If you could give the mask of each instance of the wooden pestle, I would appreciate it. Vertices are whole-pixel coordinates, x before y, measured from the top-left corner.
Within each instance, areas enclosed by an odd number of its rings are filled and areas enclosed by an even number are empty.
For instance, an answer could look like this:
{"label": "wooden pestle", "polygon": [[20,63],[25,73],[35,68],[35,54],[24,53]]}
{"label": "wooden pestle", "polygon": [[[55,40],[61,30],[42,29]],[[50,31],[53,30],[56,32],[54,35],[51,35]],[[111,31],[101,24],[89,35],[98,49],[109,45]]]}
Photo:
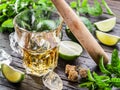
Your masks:
{"label": "wooden pestle", "polygon": [[71,31],[80,43],[89,54],[96,63],[97,64],[98,64],[101,56],[105,57],[104,58],[104,64],[107,64],[108,62],[108,57],[106,53],[105,53],[103,49],[98,43],[86,27],[80,19],[76,14],[65,1],[66,0],[51,0],[59,12],[63,18],[66,24],[67,24]]}

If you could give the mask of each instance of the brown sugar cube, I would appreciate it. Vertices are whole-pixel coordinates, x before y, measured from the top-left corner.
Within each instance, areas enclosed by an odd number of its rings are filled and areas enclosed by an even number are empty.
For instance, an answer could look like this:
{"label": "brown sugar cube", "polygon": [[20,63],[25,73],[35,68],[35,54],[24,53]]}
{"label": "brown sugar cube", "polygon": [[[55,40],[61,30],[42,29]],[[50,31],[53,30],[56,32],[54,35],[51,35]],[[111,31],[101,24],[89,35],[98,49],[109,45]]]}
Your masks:
{"label": "brown sugar cube", "polygon": [[68,75],[68,79],[71,81],[77,81],[78,79],[78,72],[74,70],[70,70]]}
{"label": "brown sugar cube", "polygon": [[82,78],[86,78],[87,76],[87,69],[83,68],[82,67],[79,71],[79,73],[81,77]]}
{"label": "brown sugar cube", "polygon": [[69,74],[69,71],[74,70],[75,71],[76,70],[76,66],[71,65],[67,64],[65,69],[65,73],[68,74]]}

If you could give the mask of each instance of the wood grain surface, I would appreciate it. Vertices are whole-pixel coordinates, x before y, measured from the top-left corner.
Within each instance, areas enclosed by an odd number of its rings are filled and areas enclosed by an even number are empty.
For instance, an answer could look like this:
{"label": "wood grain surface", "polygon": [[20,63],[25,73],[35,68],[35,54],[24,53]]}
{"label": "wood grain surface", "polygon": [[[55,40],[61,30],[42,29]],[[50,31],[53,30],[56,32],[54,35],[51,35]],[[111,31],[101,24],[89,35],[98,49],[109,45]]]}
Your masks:
{"label": "wood grain surface", "polygon": [[[75,60],[70,62],[65,61],[60,58],[59,57],[58,64],[58,65],[56,69],[55,70],[56,74],[57,72],[61,78],[63,82],[63,90],[88,90],[86,89],[80,88],[78,87],[79,83],[71,82],[67,79],[67,77],[65,73],[65,66],[66,64],[77,65],[81,66],[79,65],[85,66],[91,69],[99,72],[98,68],[95,62],[91,58],[85,50],[84,50],[81,56]],[[26,77],[23,81],[22,83],[18,84],[12,84],[7,81],[4,77],[0,71],[0,90],[48,90],[42,83],[40,78],[34,77],[33,77],[26,75]],[[9,34],[5,33],[0,33],[0,49],[3,49],[12,56],[13,60],[12,64],[10,65],[22,71],[26,71],[25,70],[22,65],[22,60],[21,56],[13,52],[9,45]],[[120,36],[120,5],[120,1],[118,0],[106,0],[108,4],[112,10],[117,16],[117,23],[115,27],[110,33],[115,35]],[[114,47],[110,47],[103,45],[99,42],[98,42],[104,50],[108,55],[110,58],[112,52],[115,48],[119,50],[119,56],[120,54],[120,43],[119,43],[115,46]],[[106,14],[101,15],[103,16],[97,17],[90,17],[91,20],[95,22],[95,21],[99,21],[105,19],[105,18],[109,18],[110,16]],[[63,31],[63,40],[69,40],[69,39],[65,33],[64,29]],[[92,4],[91,1],[93,0],[90,0],[91,5]],[[69,1],[71,0],[66,0]]]}

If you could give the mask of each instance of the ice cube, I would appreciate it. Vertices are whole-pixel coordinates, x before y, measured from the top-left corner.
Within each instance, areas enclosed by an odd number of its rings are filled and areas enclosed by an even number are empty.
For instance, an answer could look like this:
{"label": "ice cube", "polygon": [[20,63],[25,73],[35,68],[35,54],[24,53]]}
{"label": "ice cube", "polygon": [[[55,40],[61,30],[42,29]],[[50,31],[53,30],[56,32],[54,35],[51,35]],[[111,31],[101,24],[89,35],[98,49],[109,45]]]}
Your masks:
{"label": "ice cube", "polygon": [[4,63],[8,65],[12,62],[12,57],[2,49],[0,49],[0,67],[1,69],[1,64]]}
{"label": "ice cube", "polygon": [[19,54],[21,54],[22,53],[19,46],[17,40],[16,42],[15,33],[14,31],[13,34],[12,32],[9,36],[10,44],[11,49],[15,52]]}
{"label": "ice cube", "polygon": [[60,79],[59,75],[52,71],[49,72],[49,73],[44,76],[43,76],[42,80],[44,85],[51,90],[62,90],[63,86],[63,84],[61,78]]}

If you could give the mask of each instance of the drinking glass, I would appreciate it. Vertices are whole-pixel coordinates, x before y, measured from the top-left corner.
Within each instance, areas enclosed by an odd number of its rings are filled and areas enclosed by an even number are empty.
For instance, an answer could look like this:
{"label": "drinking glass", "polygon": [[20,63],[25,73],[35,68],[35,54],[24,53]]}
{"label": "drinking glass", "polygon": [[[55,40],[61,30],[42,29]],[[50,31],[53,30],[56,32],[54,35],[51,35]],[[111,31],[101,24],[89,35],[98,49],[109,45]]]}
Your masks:
{"label": "drinking glass", "polygon": [[[55,73],[53,73],[53,71],[57,65],[58,59],[58,52],[60,40],[60,30],[62,29],[62,25],[60,17],[56,12],[49,11],[47,12],[38,10],[37,8],[36,10],[30,9],[32,10],[27,10],[20,13],[14,18],[15,38],[18,43],[19,46],[22,52],[23,60],[23,66],[25,67],[27,75],[28,74],[29,74],[41,77],[42,75],[43,77],[43,83],[48,82],[47,80],[48,80],[48,76],[54,76],[54,78],[49,78],[51,81],[51,85],[52,84],[52,80],[51,79],[56,80],[56,77],[58,77],[59,81],[57,82],[61,82],[59,76]],[[60,84],[60,85],[62,89],[62,84]],[[46,78],[47,76],[47,79]]]}

